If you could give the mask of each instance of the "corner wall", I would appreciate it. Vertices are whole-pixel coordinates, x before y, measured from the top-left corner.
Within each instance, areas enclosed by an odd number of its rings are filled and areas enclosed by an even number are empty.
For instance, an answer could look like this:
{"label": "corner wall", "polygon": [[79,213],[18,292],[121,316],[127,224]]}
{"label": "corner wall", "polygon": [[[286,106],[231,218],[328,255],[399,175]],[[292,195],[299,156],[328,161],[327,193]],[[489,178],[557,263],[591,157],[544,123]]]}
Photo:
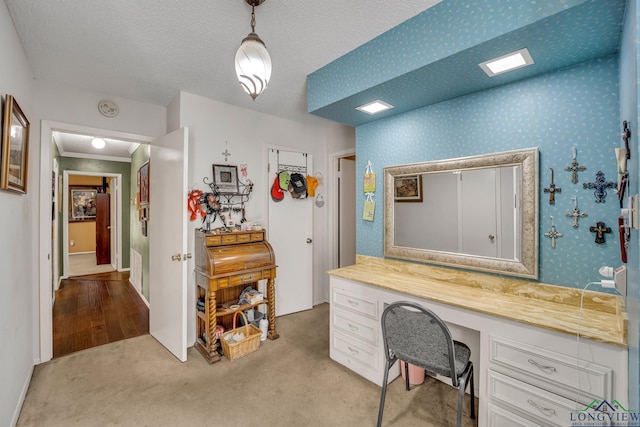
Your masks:
{"label": "corner wall", "polygon": [[[632,135],[630,145],[631,157],[627,165],[629,174],[628,189],[627,195],[639,194],[639,170],[640,148],[638,134],[639,127],[638,116],[640,98],[639,91],[640,76],[637,64],[640,58],[640,46],[638,42],[640,35],[638,24],[640,20],[640,11],[636,0],[628,0],[621,42],[620,55],[620,111],[619,132],[622,133],[622,121],[628,120]],[[640,282],[640,233],[636,230],[632,230],[628,252],[628,265],[626,309],[628,315],[629,369],[629,409],[640,410],[640,336]],[[624,144],[620,138],[620,147]]]}
{"label": "corner wall", "polygon": [[13,95],[31,124],[29,143],[27,194],[0,191],[0,234],[2,243],[0,249],[0,341],[2,348],[0,354],[0,425],[10,426],[15,424],[28,386],[39,347],[35,335],[37,328],[37,311],[38,271],[33,262],[38,259],[38,224],[39,180],[38,149],[32,149],[39,144],[38,120],[34,113],[34,97],[33,76],[5,3],[0,1],[0,53],[5,60],[0,68],[0,90],[3,106],[6,93]]}

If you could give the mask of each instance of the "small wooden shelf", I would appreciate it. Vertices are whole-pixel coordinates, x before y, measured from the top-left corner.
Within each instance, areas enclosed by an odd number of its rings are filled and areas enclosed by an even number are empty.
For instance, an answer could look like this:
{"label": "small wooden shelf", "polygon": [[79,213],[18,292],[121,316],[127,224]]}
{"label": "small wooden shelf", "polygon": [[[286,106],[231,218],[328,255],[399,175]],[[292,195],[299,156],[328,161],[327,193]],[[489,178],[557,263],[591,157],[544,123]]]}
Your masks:
{"label": "small wooden shelf", "polygon": [[257,307],[263,304],[268,304],[268,299],[265,298],[261,301],[255,303],[249,304],[243,304],[238,307],[239,308],[233,309],[224,306],[230,304],[225,304],[220,308],[216,308],[216,315],[220,317],[221,316],[225,316],[234,314],[235,312],[242,311]]}

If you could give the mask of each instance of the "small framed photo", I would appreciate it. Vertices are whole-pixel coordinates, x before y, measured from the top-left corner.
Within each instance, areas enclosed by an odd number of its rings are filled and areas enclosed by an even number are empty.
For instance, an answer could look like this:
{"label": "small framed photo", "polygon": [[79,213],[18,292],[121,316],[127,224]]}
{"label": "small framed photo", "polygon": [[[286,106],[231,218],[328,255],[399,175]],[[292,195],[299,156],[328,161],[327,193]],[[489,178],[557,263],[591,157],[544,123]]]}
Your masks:
{"label": "small framed photo", "polygon": [[422,185],[422,175],[412,175],[408,176],[396,177],[394,183],[394,200],[398,202],[423,202]]}
{"label": "small framed photo", "polygon": [[6,95],[5,99],[0,156],[1,160],[0,169],[0,188],[20,193],[27,193],[28,159],[28,154],[29,132],[30,124],[23,112],[12,95]]}
{"label": "small framed photo", "polygon": [[141,165],[138,171],[138,183],[140,198],[140,205],[145,206],[149,204],[150,193],[149,192],[149,161],[148,161]]}
{"label": "small framed photo", "polygon": [[77,186],[69,188],[69,222],[91,221],[95,221],[96,217],[96,199],[97,187]]}
{"label": "small framed photo", "polygon": [[237,166],[219,165],[213,164],[213,182],[218,189],[220,194],[239,194],[239,187]]}

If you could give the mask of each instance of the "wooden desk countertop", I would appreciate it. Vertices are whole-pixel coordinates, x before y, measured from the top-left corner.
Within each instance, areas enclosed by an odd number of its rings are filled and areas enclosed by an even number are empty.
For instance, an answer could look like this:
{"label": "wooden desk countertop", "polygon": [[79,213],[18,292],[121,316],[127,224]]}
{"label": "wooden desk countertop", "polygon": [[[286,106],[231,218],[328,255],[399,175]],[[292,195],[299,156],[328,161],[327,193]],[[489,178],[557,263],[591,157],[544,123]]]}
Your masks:
{"label": "wooden desk countertop", "polygon": [[330,275],[433,301],[560,332],[576,335],[579,327],[580,337],[623,347],[627,347],[627,315],[622,297],[589,290],[585,291],[581,309],[581,295],[583,290],[518,279],[444,268],[367,256],[357,255],[355,265],[328,271]]}

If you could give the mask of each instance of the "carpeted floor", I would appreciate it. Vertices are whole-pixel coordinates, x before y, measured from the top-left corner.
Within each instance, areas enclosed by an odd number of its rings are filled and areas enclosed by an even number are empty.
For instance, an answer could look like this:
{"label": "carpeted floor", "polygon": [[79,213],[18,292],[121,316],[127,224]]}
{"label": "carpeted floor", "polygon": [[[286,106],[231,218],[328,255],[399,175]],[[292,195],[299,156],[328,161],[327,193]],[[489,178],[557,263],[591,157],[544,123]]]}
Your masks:
{"label": "carpeted floor", "polygon": [[114,271],[114,268],[109,264],[97,265],[95,251],[90,253],[69,254],[69,271],[67,276],[80,276],[90,274],[94,274]]}
{"label": "carpeted floor", "polygon": [[[264,341],[258,351],[233,362],[225,360],[210,366],[194,348],[189,349],[187,362],[182,364],[149,335],[133,338],[71,354],[36,367],[17,426],[218,426],[222,427],[321,426],[373,426],[376,422],[381,388],[329,359],[329,304],[322,304],[311,310],[277,318],[280,339]],[[388,387],[384,426],[455,426],[456,390],[438,381],[430,379],[408,392],[404,391],[404,384],[400,378]],[[468,419],[468,400],[462,425],[475,427],[476,421]]]}

